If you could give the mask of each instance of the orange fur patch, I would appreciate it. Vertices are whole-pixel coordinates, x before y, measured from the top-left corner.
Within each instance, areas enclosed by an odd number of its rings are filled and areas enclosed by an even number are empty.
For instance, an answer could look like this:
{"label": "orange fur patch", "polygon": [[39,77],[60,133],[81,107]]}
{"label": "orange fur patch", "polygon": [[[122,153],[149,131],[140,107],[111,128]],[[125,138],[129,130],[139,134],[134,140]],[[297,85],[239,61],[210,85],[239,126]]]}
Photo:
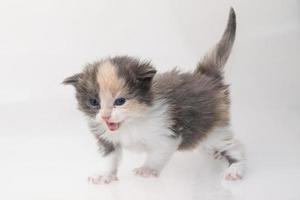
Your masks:
{"label": "orange fur patch", "polygon": [[132,100],[127,101],[122,108],[126,110],[131,111],[137,113],[144,113],[146,110],[147,112],[148,106],[144,104],[142,104],[136,100],[134,99],[130,99]]}
{"label": "orange fur patch", "polygon": [[104,112],[106,109],[106,113],[107,113],[112,109],[114,100],[116,96],[118,96],[124,88],[125,84],[124,80],[119,77],[118,77],[116,68],[111,62],[107,61],[99,66],[97,74],[97,81],[99,85],[100,90],[101,108],[101,112]]}
{"label": "orange fur patch", "polygon": [[[125,81],[118,76],[116,67],[111,63],[110,62],[106,62],[99,66],[99,68],[97,74],[97,81],[99,85],[100,91],[101,104],[101,108],[100,112],[101,112],[103,116],[109,115],[111,112],[113,108],[113,103],[116,97],[117,97],[121,94],[127,93],[127,89],[125,86]],[[141,103],[134,99],[132,99],[127,101],[124,105],[118,107],[120,107],[120,108],[130,112],[139,113],[144,113],[149,108],[145,104],[141,104]]]}
{"label": "orange fur patch", "polygon": [[116,96],[117,94],[124,86],[125,85],[124,80],[118,77],[116,69],[110,62],[105,62],[99,67],[97,77],[98,85],[99,83],[101,93],[111,93],[112,96]]}

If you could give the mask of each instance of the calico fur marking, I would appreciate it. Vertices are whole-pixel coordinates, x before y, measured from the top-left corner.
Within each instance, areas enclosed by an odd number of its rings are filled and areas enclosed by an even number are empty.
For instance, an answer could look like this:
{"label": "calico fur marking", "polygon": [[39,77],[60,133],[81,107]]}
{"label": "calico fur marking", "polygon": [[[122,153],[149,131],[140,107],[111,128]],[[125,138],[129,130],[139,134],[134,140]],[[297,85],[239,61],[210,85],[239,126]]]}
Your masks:
{"label": "calico fur marking", "polygon": [[[135,170],[135,174],[146,177],[158,175],[176,150],[187,150],[195,148],[201,142],[205,143],[209,152],[215,152],[211,155],[227,160],[229,166],[225,172],[225,179],[230,180],[240,179],[244,175],[245,161],[242,144],[234,138],[229,126],[230,122],[229,111],[230,103],[228,86],[223,79],[223,68],[230,54],[235,37],[236,27],[236,17],[233,9],[231,8],[226,28],[221,39],[210,52],[206,54],[193,73],[183,73],[175,69],[166,73],[156,74],[155,68],[148,62],[126,56],[118,56],[106,59],[87,65],[83,71],[65,79],[63,83],[75,86],[79,110],[86,114],[92,132],[98,141],[103,157],[108,166],[100,176],[90,178],[92,183],[108,183],[116,180],[117,171],[122,148],[145,152],[148,156],[143,165]],[[122,103],[114,103],[119,99],[123,99]]]}

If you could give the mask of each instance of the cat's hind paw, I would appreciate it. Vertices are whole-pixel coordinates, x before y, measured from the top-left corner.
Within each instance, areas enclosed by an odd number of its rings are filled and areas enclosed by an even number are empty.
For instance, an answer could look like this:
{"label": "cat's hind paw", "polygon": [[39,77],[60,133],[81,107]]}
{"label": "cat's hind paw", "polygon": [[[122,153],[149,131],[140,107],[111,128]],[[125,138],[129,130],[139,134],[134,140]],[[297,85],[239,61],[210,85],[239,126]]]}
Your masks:
{"label": "cat's hind paw", "polygon": [[137,175],[143,177],[157,177],[159,176],[159,172],[158,170],[147,167],[139,167],[141,168],[137,168],[132,171],[136,174],[134,175]]}
{"label": "cat's hind paw", "polygon": [[112,174],[107,174],[109,175],[95,175],[89,176],[87,180],[88,180],[88,183],[98,185],[110,184],[111,182],[118,181],[118,177],[116,175]]}
{"label": "cat's hind paw", "polygon": [[234,163],[230,165],[225,171],[224,175],[224,179],[228,181],[234,181],[241,180],[243,178],[244,172],[244,165],[241,163]]}

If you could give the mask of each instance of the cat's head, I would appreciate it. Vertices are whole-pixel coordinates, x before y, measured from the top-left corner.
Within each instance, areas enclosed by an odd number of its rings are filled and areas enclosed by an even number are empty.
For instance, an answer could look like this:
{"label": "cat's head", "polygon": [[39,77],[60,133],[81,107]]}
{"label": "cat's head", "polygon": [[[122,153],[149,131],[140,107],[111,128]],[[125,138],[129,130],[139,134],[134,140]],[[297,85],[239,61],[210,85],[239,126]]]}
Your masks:
{"label": "cat's head", "polygon": [[109,131],[115,131],[121,127],[123,123],[128,120],[136,118],[143,114],[151,106],[153,98],[151,89],[152,79],[156,72],[149,62],[140,62],[139,60],[124,56],[106,59],[102,61],[87,65],[83,71],[65,79],[62,83],[73,85],[76,89],[76,96],[79,105],[79,109],[92,119],[104,124]]}

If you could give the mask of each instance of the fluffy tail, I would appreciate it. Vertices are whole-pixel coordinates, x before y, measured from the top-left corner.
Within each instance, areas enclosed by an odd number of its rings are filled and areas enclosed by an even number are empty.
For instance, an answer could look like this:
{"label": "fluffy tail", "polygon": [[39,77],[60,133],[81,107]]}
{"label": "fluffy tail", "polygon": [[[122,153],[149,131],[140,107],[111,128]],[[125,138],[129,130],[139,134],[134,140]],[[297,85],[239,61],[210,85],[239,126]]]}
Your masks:
{"label": "fluffy tail", "polygon": [[195,71],[195,73],[200,74],[205,74],[209,76],[220,76],[222,73],[223,66],[224,66],[229,56],[235,39],[236,27],[236,16],[233,8],[231,8],[226,28],[221,39],[210,52],[205,55],[203,59],[198,65]]}

